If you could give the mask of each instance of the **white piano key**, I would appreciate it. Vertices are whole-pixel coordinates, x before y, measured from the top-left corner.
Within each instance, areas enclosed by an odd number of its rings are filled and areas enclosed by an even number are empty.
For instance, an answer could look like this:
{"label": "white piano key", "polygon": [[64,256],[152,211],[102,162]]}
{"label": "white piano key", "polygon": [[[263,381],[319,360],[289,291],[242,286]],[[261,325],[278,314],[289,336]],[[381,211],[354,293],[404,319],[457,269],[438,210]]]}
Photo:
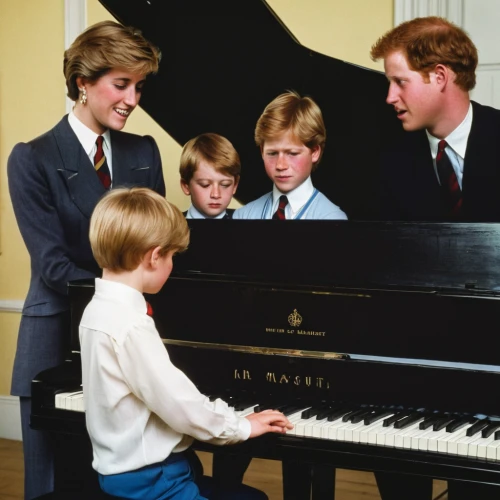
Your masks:
{"label": "white piano key", "polygon": [[427,441],[427,450],[430,451],[434,452],[438,452],[438,443],[440,439],[446,438],[447,434],[445,428],[442,429],[438,431],[433,431],[433,432],[429,437]]}
{"label": "white piano key", "polygon": [[418,428],[420,421],[416,422],[416,423],[412,424],[405,428],[401,429],[397,429],[398,431],[395,435],[394,447],[399,448],[404,448],[404,440],[408,435],[413,433],[414,431],[418,430]]}
{"label": "white piano key", "polygon": [[480,458],[486,458],[487,456],[487,450],[488,446],[494,442],[494,434],[493,434],[487,438],[483,438],[483,440],[482,441],[478,443],[477,450],[477,457]]}
{"label": "white piano key", "polygon": [[427,442],[428,436],[433,432],[432,427],[425,429],[420,429],[420,432],[415,434],[412,436],[410,448],[414,450],[421,450],[421,447],[425,447],[425,450],[427,450]]}
{"label": "white piano key", "polygon": [[457,448],[458,455],[467,456],[468,454],[468,450],[469,444],[478,439],[478,436],[480,436],[480,434],[475,434],[474,436],[466,437],[462,442],[461,440],[458,444],[458,450]]}
{"label": "white piano key", "polygon": [[487,448],[486,458],[490,460],[497,460],[497,456],[500,450],[500,440],[494,440]]}
{"label": "white piano key", "polygon": [[393,427],[392,426],[390,432],[385,433],[385,441],[384,446],[389,447],[395,447],[395,440],[396,436],[400,430]]}
{"label": "white piano key", "polygon": [[300,436],[305,436],[305,429],[307,425],[317,420],[315,416],[307,419],[300,419],[295,425],[295,435]]}
{"label": "white piano key", "polygon": [[315,432],[323,423],[327,421],[327,420],[328,419],[324,418],[320,420],[316,419],[307,424],[305,428],[305,436],[307,437],[320,437],[321,433],[319,432],[318,436],[316,436],[316,432]]}
{"label": "white piano key", "polygon": [[379,432],[376,433],[376,444],[380,446],[385,446],[386,439],[386,435],[394,430],[394,428],[392,425],[387,427],[382,427]]}
{"label": "white piano key", "polygon": [[445,428],[444,427],[445,434],[439,438],[437,443],[438,447],[438,452],[444,453],[448,453],[448,448],[450,440],[454,439],[455,433],[453,433],[447,432]]}
{"label": "white piano key", "polygon": [[[345,429],[344,434],[345,434],[344,439],[347,442],[359,442],[359,429],[362,429],[364,426],[364,422],[362,421],[355,424],[351,423],[349,427]],[[356,441],[354,436],[356,431],[358,431]]]}
{"label": "white piano key", "polygon": [[447,454],[452,455],[457,455],[458,453],[458,449],[459,443],[468,438],[466,434],[468,426],[467,427],[459,429],[449,441],[448,440]]}

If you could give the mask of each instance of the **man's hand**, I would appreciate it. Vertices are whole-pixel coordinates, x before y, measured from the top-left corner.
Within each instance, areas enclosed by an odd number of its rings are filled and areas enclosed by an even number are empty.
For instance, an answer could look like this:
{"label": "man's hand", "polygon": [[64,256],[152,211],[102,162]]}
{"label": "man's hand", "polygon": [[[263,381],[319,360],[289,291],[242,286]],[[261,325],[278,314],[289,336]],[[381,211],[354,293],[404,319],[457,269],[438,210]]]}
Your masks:
{"label": "man's hand", "polygon": [[276,410],[265,410],[258,413],[254,413],[246,417],[251,422],[251,429],[250,438],[259,436],[269,432],[282,433],[286,433],[286,431],[292,429],[293,426],[284,414]]}

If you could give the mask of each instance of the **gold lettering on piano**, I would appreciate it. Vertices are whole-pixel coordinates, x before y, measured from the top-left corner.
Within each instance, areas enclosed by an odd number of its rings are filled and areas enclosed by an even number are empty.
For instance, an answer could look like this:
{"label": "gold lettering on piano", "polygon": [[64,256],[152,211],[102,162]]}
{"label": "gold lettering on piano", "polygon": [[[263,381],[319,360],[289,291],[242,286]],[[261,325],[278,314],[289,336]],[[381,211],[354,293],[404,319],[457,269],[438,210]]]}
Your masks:
{"label": "gold lettering on piano", "polygon": [[234,378],[240,380],[252,380],[250,374],[251,373],[247,370],[241,370],[235,369],[234,372]]}
{"label": "gold lettering on piano", "polygon": [[300,335],[318,336],[325,337],[326,332],[322,331],[303,330],[299,330],[301,329],[297,330],[297,334]]}
{"label": "gold lettering on piano", "polygon": [[278,384],[284,384],[293,383],[293,385],[300,386],[312,387],[313,386],[320,389],[329,389],[330,385],[328,381],[323,377],[316,377],[295,375],[285,374],[277,374],[273,372],[267,372],[266,377],[266,381],[271,383]]}
{"label": "gold lettering on piano", "polygon": [[285,333],[291,335],[315,336],[320,337],[325,337],[327,332],[323,331],[306,330],[298,329],[290,329],[276,328],[266,327],[265,330],[266,333],[276,333],[283,334]]}

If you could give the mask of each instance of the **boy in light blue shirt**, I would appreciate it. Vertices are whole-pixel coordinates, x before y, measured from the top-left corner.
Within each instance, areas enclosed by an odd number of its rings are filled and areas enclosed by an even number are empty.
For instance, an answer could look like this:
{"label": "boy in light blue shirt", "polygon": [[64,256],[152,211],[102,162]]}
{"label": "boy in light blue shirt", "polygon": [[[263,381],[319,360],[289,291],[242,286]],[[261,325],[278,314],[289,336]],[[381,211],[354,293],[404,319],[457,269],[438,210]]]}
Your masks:
{"label": "boy in light blue shirt", "polygon": [[324,149],[326,137],[326,131],[321,111],[317,104],[309,97],[301,97],[297,92],[290,91],[276,97],[265,109],[257,123],[255,131],[255,141],[260,148],[266,172],[274,184],[272,191],[236,210],[233,219],[275,219],[279,220],[318,219],[347,219],[346,214],[313,186],[310,173],[317,167]]}

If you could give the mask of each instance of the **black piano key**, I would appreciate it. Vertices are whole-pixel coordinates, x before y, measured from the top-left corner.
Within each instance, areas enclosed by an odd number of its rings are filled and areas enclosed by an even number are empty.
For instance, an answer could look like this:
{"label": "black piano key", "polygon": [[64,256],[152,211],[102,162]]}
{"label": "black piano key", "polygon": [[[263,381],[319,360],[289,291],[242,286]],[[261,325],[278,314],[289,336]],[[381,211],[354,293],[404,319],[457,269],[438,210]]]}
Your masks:
{"label": "black piano key", "polygon": [[359,423],[359,422],[363,421],[366,417],[372,413],[372,411],[371,409],[367,409],[363,411],[362,411],[350,419],[353,424]]}
{"label": "black piano key", "polygon": [[350,421],[352,417],[356,415],[363,410],[358,407],[356,407],[356,408],[343,415],[342,420],[343,422],[347,422]]}
{"label": "black piano key", "polygon": [[482,437],[485,438],[490,437],[493,433],[499,429],[500,429],[500,422],[496,421],[494,421],[489,424],[489,425],[482,429],[481,434]]}
{"label": "black piano key", "polygon": [[494,435],[494,440],[500,440],[500,430],[497,430]]}
{"label": "black piano key", "polygon": [[419,424],[419,429],[424,430],[429,428],[432,426],[445,415],[441,414],[432,414],[427,416],[424,420],[424,421]]}
{"label": "black piano key", "polygon": [[407,416],[412,412],[404,410],[406,411],[399,411],[390,417],[386,418],[383,422],[383,427],[388,427],[399,420],[406,417]]}
{"label": "black piano key", "polygon": [[289,406],[284,406],[278,409],[284,414],[284,415],[288,417],[289,416],[300,411],[304,411],[304,406],[297,406],[287,405]]}
{"label": "black piano key", "polygon": [[412,412],[411,414],[401,419],[397,420],[394,424],[394,428],[399,429],[403,429],[423,419],[426,416],[421,412]]}
{"label": "black piano key", "polygon": [[327,421],[332,422],[341,418],[352,411],[355,411],[351,409],[353,408],[343,408],[345,409],[341,409],[335,410],[329,413],[327,417]]}
{"label": "black piano key", "polygon": [[319,406],[314,406],[305,410],[304,411],[301,416],[304,419],[312,418],[312,417],[316,416],[321,412],[331,409],[331,405],[325,403]]}
{"label": "black piano key", "polygon": [[467,430],[466,435],[468,437],[470,437],[479,432],[484,428],[491,423],[488,419],[482,419],[484,420],[479,420],[475,423]]}
{"label": "black piano key", "polygon": [[364,423],[366,425],[370,425],[375,422],[389,415],[390,415],[394,414],[394,410],[390,410],[382,409],[374,412],[370,415],[366,417],[365,416]]}
{"label": "black piano key", "polygon": [[333,405],[332,405],[328,408],[326,408],[318,413],[316,417],[318,421],[319,420],[326,418],[334,412],[345,409],[347,409],[346,411],[352,410],[352,406],[351,406],[347,404],[338,403]]}
{"label": "black piano key", "polygon": [[433,425],[433,431],[439,431],[443,429],[449,424],[455,421],[455,417],[449,416],[450,415],[443,417],[436,421]]}
{"label": "black piano key", "polygon": [[476,419],[472,417],[460,417],[462,418],[458,418],[453,422],[452,422],[446,426],[446,431],[451,433],[456,431],[461,428],[476,421]]}

